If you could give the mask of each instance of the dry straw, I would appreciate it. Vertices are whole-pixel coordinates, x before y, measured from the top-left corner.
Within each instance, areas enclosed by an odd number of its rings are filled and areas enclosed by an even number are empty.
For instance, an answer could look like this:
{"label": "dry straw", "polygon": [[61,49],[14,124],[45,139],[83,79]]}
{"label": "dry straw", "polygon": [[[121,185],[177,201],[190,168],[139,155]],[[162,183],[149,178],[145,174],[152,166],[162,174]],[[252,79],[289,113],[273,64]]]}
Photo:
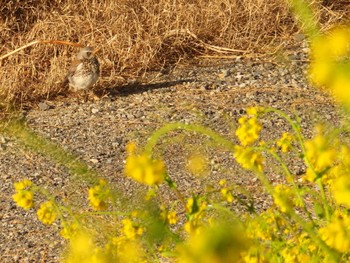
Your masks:
{"label": "dry straw", "polygon": [[[164,66],[174,65],[180,61],[201,56],[225,57],[262,53],[292,41],[291,34],[298,31],[288,5],[285,0],[222,0],[218,1],[200,0],[137,0],[103,1],[91,0],[87,1],[63,0],[53,1],[47,0],[13,1],[0,0],[0,55],[11,54],[0,60],[0,107],[4,109],[10,105],[25,106],[42,99],[53,98],[64,91],[60,85],[65,75],[70,62],[77,50],[63,43],[78,43],[82,45],[95,47],[102,66],[102,73],[96,89],[108,89],[122,84],[132,78],[141,77],[147,70],[159,70]],[[317,14],[327,27],[346,13],[345,7],[336,9],[329,5],[323,6],[317,1],[311,2],[319,10]],[[54,45],[34,45],[40,43],[49,43]]]}

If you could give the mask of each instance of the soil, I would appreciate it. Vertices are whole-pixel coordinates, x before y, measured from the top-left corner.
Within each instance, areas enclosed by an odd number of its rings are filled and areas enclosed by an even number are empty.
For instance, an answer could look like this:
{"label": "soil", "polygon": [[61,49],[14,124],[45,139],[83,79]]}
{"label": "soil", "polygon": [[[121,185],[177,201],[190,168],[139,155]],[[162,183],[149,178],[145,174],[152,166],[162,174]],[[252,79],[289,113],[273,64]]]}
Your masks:
{"label": "soil", "polygon": [[[213,130],[236,143],[237,140],[234,133],[238,118],[244,115],[246,107],[257,106],[273,107],[284,111],[291,117],[299,116],[304,135],[308,137],[312,135],[314,125],[321,121],[337,126],[340,119],[338,110],[333,101],[321,91],[310,86],[307,81],[308,49],[306,43],[300,43],[286,51],[269,58],[258,58],[237,57],[230,59],[199,59],[158,72],[150,72],[140,81],[130,81],[128,85],[106,88],[104,97],[95,100],[91,98],[83,103],[80,99],[70,97],[58,98],[53,101],[42,101],[35,107],[25,113],[27,125],[38,134],[55,142],[70,151],[97,171],[123,193],[125,198],[132,200],[142,187],[124,176],[125,145],[132,140],[142,147],[152,133],[167,123],[177,122],[200,124]],[[58,233],[59,224],[52,226],[46,226],[39,222],[33,210],[26,211],[16,206],[12,199],[14,182],[27,178],[49,190],[59,198],[72,200],[76,197],[85,198],[87,191],[87,183],[74,181],[74,176],[68,173],[66,168],[55,163],[48,158],[22,146],[13,138],[1,134],[0,139],[0,228],[0,262],[58,262],[65,241]],[[155,155],[165,160],[169,174],[186,196],[203,192],[208,185],[217,186],[220,179],[226,178],[228,183],[244,187],[248,193],[243,197],[254,201],[256,208],[261,211],[267,208],[271,201],[261,190],[260,183],[252,173],[242,170],[233,159],[232,154],[212,145],[209,139],[196,133],[175,131],[164,137],[158,144]],[[263,126],[262,137],[266,141],[278,139],[284,131],[291,131],[290,125],[279,116],[273,114],[262,119]],[[204,176],[193,176],[186,167],[189,156],[199,151],[206,154],[209,166]],[[281,172],[275,169],[273,162],[269,162],[266,169],[269,179],[274,183],[283,182],[284,178]],[[298,180],[303,173],[305,168],[301,162],[289,160],[288,164]],[[170,200],[173,198],[166,186],[162,186],[162,195]],[[234,202],[231,209],[239,211],[243,208]]]}

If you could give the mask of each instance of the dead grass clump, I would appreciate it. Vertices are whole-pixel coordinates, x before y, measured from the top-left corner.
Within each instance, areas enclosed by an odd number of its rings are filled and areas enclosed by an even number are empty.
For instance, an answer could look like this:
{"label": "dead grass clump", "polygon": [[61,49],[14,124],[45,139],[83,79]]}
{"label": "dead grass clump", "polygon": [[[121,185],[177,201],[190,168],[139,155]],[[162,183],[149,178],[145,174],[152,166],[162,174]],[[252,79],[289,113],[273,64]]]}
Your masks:
{"label": "dead grass clump", "polygon": [[[200,55],[213,53],[234,54],[261,52],[272,43],[277,45],[286,40],[297,28],[288,6],[284,0],[223,0],[219,1],[199,0],[131,0],[109,1],[85,0],[81,1],[69,0],[52,1],[48,0],[14,1],[0,0],[0,54],[5,54],[16,48],[38,39],[50,40],[55,39],[70,41],[101,48],[98,54],[102,67],[102,76],[98,84],[101,88],[106,89],[126,81],[127,79],[142,75],[147,70],[160,68],[165,65]],[[77,50],[71,47],[54,45],[37,45],[24,50],[1,61],[0,79],[0,99],[3,107],[12,103],[25,103],[55,96],[62,91],[61,81],[64,77],[70,61]],[[329,5],[322,12],[327,14],[326,21],[338,19],[340,11],[333,11]]]}

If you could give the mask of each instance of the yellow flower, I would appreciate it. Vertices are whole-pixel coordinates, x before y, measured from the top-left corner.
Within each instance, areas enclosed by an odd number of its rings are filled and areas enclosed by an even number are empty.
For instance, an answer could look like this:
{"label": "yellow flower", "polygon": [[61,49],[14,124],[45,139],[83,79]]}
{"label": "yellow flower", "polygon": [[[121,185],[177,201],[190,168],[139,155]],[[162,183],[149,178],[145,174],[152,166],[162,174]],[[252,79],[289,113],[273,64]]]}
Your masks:
{"label": "yellow flower", "polygon": [[238,138],[243,146],[251,145],[254,142],[259,138],[259,134],[262,128],[262,127],[257,118],[257,117],[248,118],[247,116],[243,116],[238,121],[240,125],[237,129],[235,133]]}
{"label": "yellow flower", "polygon": [[285,213],[293,209],[293,203],[292,198],[294,194],[292,190],[288,187],[284,185],[277,185],[276,187],[275,185],[273,196],[275,204],[280,207],[280,210]]}
{"label": "yellow flower", "polygon": [[250,107],[246,109],[247,114],[252,116],[257,115],[263,113],[265,109],[262,107]]}
{"label": "yellow flower", "polygon": [[233,201],[233,197],[232,193],[229,189],[225,187],[226,188],[222,188],[220,191],[223,197],[227,202],[232,203]]}
{"label": "yellow flower", "polygon": [[126,150],[129,155],[135,154],[136,150],[136,148],[137,148],[135,143],[131,142],[126,145]]}
{"label": "yellow flower", "polygon": [[226,179],[222,179],[219,181],[219,185],[222,186],[226,185],[226,181],[227,183]]}
{"label": "yellow flower", "polygon": [[26,179],[19,182],[14,183],[14,185],[16,192],[12,197],[14,201],[15,201],[17,205],[27,210],[33,207],[34,206],[34,202],[33,197],[34,199],[34,194],[32,190],[31,191],[32,182]]}
{"label": "yellow flower", "polygon": [[200,199],[195,196],[188,198],[186,205],[186,210],[189,215],[192,215],[203,212],[206,208],[207,207],[207,203],[206,202],[202,202]]}
{"label": "yellow flower", "polygon": [[345,27],[335,28],[327,35],[315,38],[311,45],[313,58],[310,68],[310,77],[313,82],[319,86],[325,86],[331,89],[338,100],[349,105],[350,101],[350,93],[349,89],[350,85],[350,77],[348,73],[349,64],[347,59],[346,59],[349,54],[350,48],[350,29]]}
{"label": "yellow flower", "polygon": [[69,245],[69,249],[66,257],[63,262],[68,263],[78,263],[82,262],[97,263],[106,263],[110,262],[108,258],[98,246],[94,242],[92,236],[85,232],[79,231],[75,236],[71,238]]}
{"label": "yellow flower", "polygon": [[62,225],[62,231],[61,229],[60,234],[63,238],[68,239],[70,239],[77,233],[79,228],[79,224],[75,222],[69,224],[65,222],[63,222]]}
{"label": "yellow flower", "polygon": [[286,248],[284,248],[281,252],[281,256],[282,254],[284,261],[282,262],[289,263],[308,262],[310,262],[310,256],[309,256],[302,252],[303,251],[299,248],[301,247],[291,247],[293,248],[288,247]]}
{"label": "yellow flower", "polygon": [[176,224],[178,219],[177,220],[177,215],[175,211],[170,211],[167,215],[167,220],[170,225],[175,224]]}
{"label": "yellow flower", "polygon": [[166,173],[164,161],[160,160],[155,160],[150,158],[148,154],[144,153],[140,155],[129,155],[126,160],[125,170],[125,174],[128,176],[141,183],[148,185],[160,184],[164,181]]}
{"label": "yellow flower", "polygon": [[277,146],[280,147],[282,152],[289,152],[287,151],[291,150],[291,143],[293,138],[292,137],[288,132],[284,132],[286,133],[283,133],[281,138],[277,141]]}
{"label": "yellow flower", "polygon": [[199,262],[204,263],[214,263],[239,262],[241,252],[245,250],[248,246],[248,242],[242,230],[234,223],[230,225],[221,221],[209,228],[205,228],[197,234],[192,234],[187,242],[178,246],[179,260],[176,262],[183,263],[195,263]]}
{"label": "yellow flower", "polygon": [[200,233],[200,231],[203,225],[203,220],[202,220],[205,215],[205,212],[207,207],[207,203],[199,198],[195,196],[188,198],[186,205],[186,210],[188,218],[188,221],[185,223],[184,228],[187,233],[192,234],[196,234]]}
{"label": "yellow flower", "polygon": [[141,236],[144,230],[144,229],[140,227],[134,226],[133,222],[129,219],[124,219],[122,220],[123,226],[123,232],[126,238],[131,240],[135,240],[136,237]]}
{"label": "yellow flower", "polygon": [[250,170],[261,172],[263,171],[263,158],[260,153],[253,150],[254,149],[246,148],[236,145],[235,150],[234,156],[237,162],[244,168]]}
{"label": "yellow flower", "polygon": [[336,144],[332,144],[327,138],[320,134],[314,137],[314,138],[310,140],[305,142],[306,157],[312,167],[308,167],[307,173],[305,178],[310,181],[314,181],[316,178],[316,176],[322,175],[322,173],[331,167],[336,159],[337,155]]}
{"label": "yellow flower", "polygon": [[168,224],[172,225],[177,223],[177,215],[175,211],[168,211],[164,205],[161,205],[160,208],[161,212],[160,214],[161,218],[164,222],[168,222]]}
{"label": "yellow flower", "polygon": [[102,179],[99,182],[99,184],[89,189],[88,194],[88,199],[91,207],[95,210],[103,210],[107,209],[107,205],[106,201],[110,196],[110,191],[106,181]]}
{"label": "yellow flower", "polygon": [[148,262],[146,259],[145,253],[143,247],[142,248],[141,243],[136,240],[132,240],[128,239],[123,236],[118,236],[120,237],[114,237],[111,241],[107,246],[111,246],[110,253],[110,254],[115,255],[115,258],[109,258],[109,262],[121,262],[140,263],[144,263]]}
{"label": "yellow flower", "polygon": [[25,209],[26,210],[28,210],[34,206],[33,196],[33,192],[32,192],[28,190],[22,190],[13,195],[13,199],[16,203],[19,206]]}
{"label": "yellow flower", "polygon": [[350,217],[349,215],[345,215],[341,216],[337,215],[339,216],[335,216],[329,224],[319,229],[319,234],[322,239],[326,242],[326,244],[342,253],[346,253],[350,252]]}
{"label": "yellow flower", "polygon": [[18,182],[15,182],[14,185],[16,191],[17,189],[17,191],[26,189],[30,188],[33,184],[30,180],[26,179],[23,180]]}
{"label": "yellow flower", "polygon": [[55,221],[58,215],[57,212],[56,208],[53,202],[52,201],[48,201],[44,203],[43,203],[37,211],[37,214],[38,218],[42,223],[50,225],[51,224]]}
{"label": "yellow flower", "polygon": [[339,204],[342,204],[348,206],[346,207],[350,207],[350,178],[348,174],[347,173],[335,179],[332,185],[332,193],[336,202]]}

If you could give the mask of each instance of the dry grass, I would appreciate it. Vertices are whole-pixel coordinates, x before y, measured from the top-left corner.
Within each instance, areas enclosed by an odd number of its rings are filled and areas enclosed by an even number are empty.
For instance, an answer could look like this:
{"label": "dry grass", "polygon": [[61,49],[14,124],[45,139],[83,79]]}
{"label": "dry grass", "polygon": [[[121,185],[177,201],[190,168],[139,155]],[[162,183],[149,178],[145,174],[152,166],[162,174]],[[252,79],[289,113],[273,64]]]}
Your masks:
{"label": "dry grass", "polygon": [[[148,70],[156,69],[204,54],[220,53],[225,54],[241,54],[263,52],[268,48],[275,47],[282,43],[291,40],[290,36],[298,30],[285,0],[223,0],[219,1],[201,0],[149,0],[89,1],[61,0],[53,1],[49,0],[11,1],[0,0],[0,55],[5,54],[34,40],[41,39],[49,40],[56,39],[82,43],[82,44],[101,48],[98,53],[102,66],[102,76],[98,84],[100,89],[107,89],[141,75]],[[11,104],[20,105],[46,98],[55,97],[62,89],[60,83],[65,75],[69,63],[76,50],[72,47],[53,45],[36,45],[0,61],[0,99],[4,108]],[[322,6],[313,1],[319,10],[320,19],[326,27],[340,19],[342,14],[347,14],[346,5],[329,5],[326,0]]]}

